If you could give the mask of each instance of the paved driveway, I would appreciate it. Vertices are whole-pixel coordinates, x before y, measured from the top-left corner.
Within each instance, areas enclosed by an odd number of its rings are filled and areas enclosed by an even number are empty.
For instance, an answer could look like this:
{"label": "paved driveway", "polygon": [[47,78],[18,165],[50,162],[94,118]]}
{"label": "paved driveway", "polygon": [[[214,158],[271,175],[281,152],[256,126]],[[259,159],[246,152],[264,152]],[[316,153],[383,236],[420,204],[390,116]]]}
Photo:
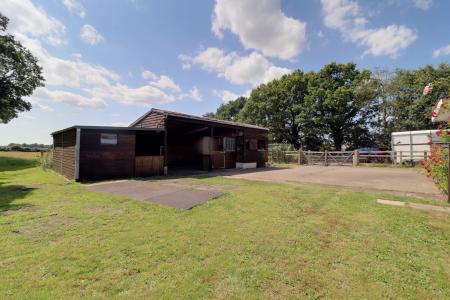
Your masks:
{"label": "paved driveway", "polygon": [[95,191],[124,196],[134,199],[139,200],[158,203],[167,206],[183,209],[189,209],[195,206],[220,196],[224,193],[225,186],[209,185],[182,180],[168,179],[166,180],[125,180],[105,182],[87,185],[88,189]]}
{"label": "paved driveway", "polygon": [[308,183],[332,186],[354,188],[364,190],[385,191],[421,197],[426,197],[442,199],[442,195],[431,180],[414,169],[404,168],[355,167],[339,166],[297,166],[290,168],[271,168],[242,172],[231,171],[227,176],[244,179],[270,181],[297,183]]}

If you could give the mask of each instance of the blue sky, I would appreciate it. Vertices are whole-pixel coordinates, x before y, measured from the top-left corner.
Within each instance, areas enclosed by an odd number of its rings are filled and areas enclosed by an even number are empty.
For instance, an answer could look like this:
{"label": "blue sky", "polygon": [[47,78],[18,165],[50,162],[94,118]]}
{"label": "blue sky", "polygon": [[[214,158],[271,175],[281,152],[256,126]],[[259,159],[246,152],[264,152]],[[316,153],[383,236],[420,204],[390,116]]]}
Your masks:
{"label": "blue sky", "polygon": [[15,142],[34,142],[51,143],[50,132],[73,125],[103,125],[126,126],[152,107],[156,107],[199,115],[216,109],[220,104],[241,95],[247,95],[252,88],[296,69],[315,70],[332,61],[343,62],[354,61],[361,68],[389,67],[415,68],[427,64],[450,62],[450,0],[397,0],[375,1],[349,0],[242,0],[190,1],[98,0],[94,1],[72,0],[1,0],[0,11],[10,19],[9,31],[37,56],[44,70],[46,86],[37,90],[29,99],[33,104],[33,109],[6,125],[0,124],[0,144]]}

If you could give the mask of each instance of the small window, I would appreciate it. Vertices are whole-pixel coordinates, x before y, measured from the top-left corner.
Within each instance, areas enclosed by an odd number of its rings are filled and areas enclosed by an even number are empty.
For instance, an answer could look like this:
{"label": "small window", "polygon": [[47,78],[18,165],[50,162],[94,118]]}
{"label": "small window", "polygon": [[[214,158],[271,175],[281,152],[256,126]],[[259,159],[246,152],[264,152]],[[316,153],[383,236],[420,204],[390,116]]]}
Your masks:
{"label": "small window", "polygon": [[117,145],[117,134],[111,134],[101,133],[101,137],[100,141],[102,145]]}
{"label": "small window", "polygon": [[223,144],[224,144],[223,147],[224,151],[232,152],[235,151],[235,138],[228,137],[224,137]]}

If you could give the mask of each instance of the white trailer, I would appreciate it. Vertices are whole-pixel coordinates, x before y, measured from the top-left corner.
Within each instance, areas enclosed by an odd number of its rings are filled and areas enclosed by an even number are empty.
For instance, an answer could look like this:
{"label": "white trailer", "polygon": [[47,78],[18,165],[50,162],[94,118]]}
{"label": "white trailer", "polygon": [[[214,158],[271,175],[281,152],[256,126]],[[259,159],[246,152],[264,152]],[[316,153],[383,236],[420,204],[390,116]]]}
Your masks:
{"label": "white trailer", "polygon": [[424,159],[425,156],[431,152],[430,140],[434,144],[440,144],[440,138],[436,134],[437,130],[420,130],[418,131],[414,131],[392,132],[391,139],[392,151],[394,151],[396,157],[395,159],[398,164],[400,160],[407,161],[412,161],[417,162]]}

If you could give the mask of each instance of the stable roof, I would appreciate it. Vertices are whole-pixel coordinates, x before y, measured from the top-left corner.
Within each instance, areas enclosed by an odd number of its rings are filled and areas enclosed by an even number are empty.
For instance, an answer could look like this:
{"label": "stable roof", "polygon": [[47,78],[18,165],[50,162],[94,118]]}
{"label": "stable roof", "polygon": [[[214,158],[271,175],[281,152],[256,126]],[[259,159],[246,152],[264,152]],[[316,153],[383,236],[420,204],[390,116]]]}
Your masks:
{"label": "stable roof", "polygon": [[70,127],[56,131],[51,133],[51,135],[53,135],[70,130],[75,129],[80,129],[101,130],[107,130],[126,131],[146,131],[159,132],[163,132],[165,128],[147,128],[129,127],[125,127],[105,126],[93,126],[79,125],[75,125]]}
{"label": "stable roof", "polygon": [[203,117],[192,115],[176,112],[171,111],[152,108],[152,109],[143,115],[129,126],[131,127],[135,125],[148,116],[153,113],[165,115],[164,116],[169,119],[182,119],[192,121],[196,121],[204,123],[213,124],[236,127],[249,128],[261,130],[265,131],[269,131],[269,129],[255,125],[225,120],[220,120],[212,118],[207,117]]}

